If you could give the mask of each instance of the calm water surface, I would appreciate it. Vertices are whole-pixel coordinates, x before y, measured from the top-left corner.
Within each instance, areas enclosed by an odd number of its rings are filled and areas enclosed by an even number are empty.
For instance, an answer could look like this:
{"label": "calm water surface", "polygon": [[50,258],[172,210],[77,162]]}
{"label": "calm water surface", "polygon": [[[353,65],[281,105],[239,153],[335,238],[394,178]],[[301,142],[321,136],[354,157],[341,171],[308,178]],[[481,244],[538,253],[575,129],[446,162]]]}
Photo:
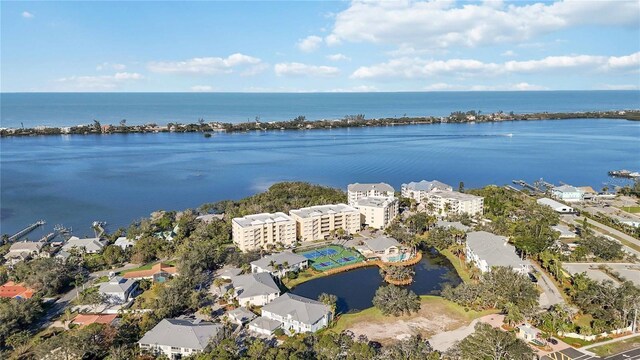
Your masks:
{"label": "calm water surface", "polygon": [[[293,289],[292,293],[316,300],[321,293],[335,294],[338,298],[337,305],[337,312],[344,313],[362,310],[373,306],[372,301],[376,290],[385,283],[379,273],[379,268],[374,266],[341,273],[312,280],[299,285]],[[441,256],[425,253],[422,261],[414,266],[415,273],[414,282],[407,287],[419,295],[429,295],[438,294],[445,284],[457,285],[461,281],[447,259]]]}
{"label": "calm water surface", "polygon": [[623,181],[607,178],[607,170],[624,168],[640,171],[640,122],[617,120],[565,120],[472,124],[450,124],[300,131],[289,131],[218,134],[206,139],[200,134],[154,134],[51,136],[0,139],[0,233],[11,233],[40,218],[47,220],[49,227],[59,223],[72,228],[77,236],[92,234],[90,226],[94,220],[107,221],[110,227],[123,226],[158,209],[184,209],[223,199],[237,199],[262,191],[276,181],[299,180],[343,188],[353,182],[387,182],[398,189],[403,182],[437,179],[456,187],[461,180],[468,187],[510,183],[512,179],[534,180],[543,177],[554,184],[560,181],[577,185],[590,185],[599,190],[605,183],[619,184]]}

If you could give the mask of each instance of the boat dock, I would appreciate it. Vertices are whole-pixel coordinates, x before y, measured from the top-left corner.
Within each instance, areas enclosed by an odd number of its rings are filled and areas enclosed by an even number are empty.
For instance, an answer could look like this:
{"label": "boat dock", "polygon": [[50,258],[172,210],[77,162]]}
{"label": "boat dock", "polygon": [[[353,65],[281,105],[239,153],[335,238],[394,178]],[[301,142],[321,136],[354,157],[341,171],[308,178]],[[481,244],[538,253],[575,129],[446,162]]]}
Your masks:
{"label": "boat dock", "polygon": [[548,191],[554,187],[554,185],[545,181],[543,180],[545,179],[539,178],[541,179],[537,180],[532,184],[528,183],[523,180],[512,180],[513,183],[522,187],[539,193],[544,193]]}
{"label": "boat dock", "polygon": [[8,238],[8,242],[13,242],[18,240],[25,236],[37,228],[47,223],[43,220],[40,220],[28,226],[15,234]]}
{"label": "boat dock", "polygon": [[638,178],[640,177],[640,172],[632,172],[628,170],[624,169],[622,170],[616,170],[610,171],[609,170],[608,175],[612,177],[627,178],[633,179]]}

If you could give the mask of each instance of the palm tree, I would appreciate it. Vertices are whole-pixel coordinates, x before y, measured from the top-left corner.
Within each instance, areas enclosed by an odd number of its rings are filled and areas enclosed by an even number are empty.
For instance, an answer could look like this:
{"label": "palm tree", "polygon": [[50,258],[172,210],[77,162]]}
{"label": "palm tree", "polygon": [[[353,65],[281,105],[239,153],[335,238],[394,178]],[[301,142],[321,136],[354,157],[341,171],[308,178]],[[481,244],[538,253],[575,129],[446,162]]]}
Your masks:
{"label": "palm tree", "polygon": [[318,301],[330,307],[333,315],[335,315],[337,300],[337,296],[332,294],[325,293],[321,293],[318,298]]}
{"label": "palm tree", "polygon": [[454,243],[450,248],[452,253],[458,257],[460,266],[462,266],[462,261],[461,256],[464,252],[466,247],[464,244],[458,243]]}

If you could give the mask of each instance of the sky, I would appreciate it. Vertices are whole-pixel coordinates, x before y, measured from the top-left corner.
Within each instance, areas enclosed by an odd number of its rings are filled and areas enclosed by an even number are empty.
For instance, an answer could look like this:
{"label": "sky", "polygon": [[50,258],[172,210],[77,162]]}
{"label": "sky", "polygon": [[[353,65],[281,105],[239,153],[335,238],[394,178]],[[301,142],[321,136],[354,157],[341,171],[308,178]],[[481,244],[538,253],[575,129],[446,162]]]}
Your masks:
{"label": "sky", "polygon": [[607,0],[519,1],[356,1],[165,2],[161,1],[111,2],[1,1],[0,92],[353,92],[386,91],[553,90],[639,89],[640,85],[640,1]]}

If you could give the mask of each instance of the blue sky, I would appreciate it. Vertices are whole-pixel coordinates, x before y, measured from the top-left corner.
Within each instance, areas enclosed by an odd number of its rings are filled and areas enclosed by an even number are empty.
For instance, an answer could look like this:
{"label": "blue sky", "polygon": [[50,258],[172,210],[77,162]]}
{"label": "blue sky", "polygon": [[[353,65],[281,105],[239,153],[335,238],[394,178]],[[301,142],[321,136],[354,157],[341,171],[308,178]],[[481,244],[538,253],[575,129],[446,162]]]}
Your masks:
{"label": "blue sky", "polygon": [[58,91],[227,91],[250,92],[505,90],[638,89],[640,85],[640,2],[636,1],[478,1],[474,2],[428,1],[240,2],[61,2],[1,1],[1,92]]}

